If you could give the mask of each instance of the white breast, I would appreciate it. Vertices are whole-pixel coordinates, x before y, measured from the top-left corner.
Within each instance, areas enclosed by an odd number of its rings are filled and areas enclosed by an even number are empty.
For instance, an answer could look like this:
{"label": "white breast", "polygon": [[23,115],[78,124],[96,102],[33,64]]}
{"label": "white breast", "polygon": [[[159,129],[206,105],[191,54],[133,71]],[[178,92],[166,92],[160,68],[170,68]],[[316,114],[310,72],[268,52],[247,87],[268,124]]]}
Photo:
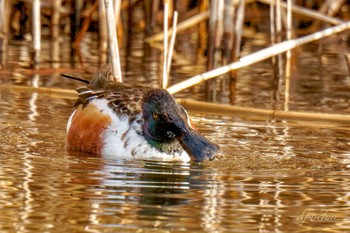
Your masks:
{"label": "white breast", "polygon": [[93,104],[105,114],[108,114],[112,119],[112,124],[108,126],[103,136],[104,146],[102,151],[102,155],[109,158],[142,159],[152,159],[170,161],[182,161],[186,162],[190,161],[188,154],[184,151],[180,153],[169,154],[159,151],[153,147],[151,147],[141,134],[142,131],[140,123],[141,119],[141,114],[138,115],[136,120],[134,120],[129,126],[129,117],[124,115],[122,116],[117,115],[113,110],[108,107],[108,101],[104,99],[95,99],[89,104]]}

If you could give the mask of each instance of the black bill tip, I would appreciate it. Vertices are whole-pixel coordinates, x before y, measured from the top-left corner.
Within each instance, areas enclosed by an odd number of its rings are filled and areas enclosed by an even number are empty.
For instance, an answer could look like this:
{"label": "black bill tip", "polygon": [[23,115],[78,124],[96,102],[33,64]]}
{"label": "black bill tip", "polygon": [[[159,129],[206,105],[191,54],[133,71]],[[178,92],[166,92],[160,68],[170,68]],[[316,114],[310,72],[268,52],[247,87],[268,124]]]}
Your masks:
{"label": "black bill tip", "polygon": [[210,160],[210,161],[214,160],[215,157],[219,150],[219,146],[216,144],[210,141],[206,138],[194,130],[190,129],[180,140],[180,142],[185,151],[188,153],[192,161],[197,162],[201,162],[206,160]]}

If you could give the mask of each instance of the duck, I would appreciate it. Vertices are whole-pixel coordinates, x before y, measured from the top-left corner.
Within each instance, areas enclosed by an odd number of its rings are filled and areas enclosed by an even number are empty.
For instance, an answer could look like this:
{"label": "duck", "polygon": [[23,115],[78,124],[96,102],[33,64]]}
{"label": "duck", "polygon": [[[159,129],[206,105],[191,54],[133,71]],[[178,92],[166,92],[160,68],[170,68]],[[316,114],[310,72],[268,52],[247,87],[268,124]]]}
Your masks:
{"label": "duck", "polygon": [[145,87],[133,87],[123,83],[110,81],[111,71],[110,65],[105,65],[96,73],[90,81],[65,75],[65,77],[76,79],[83,81],[85,85],[76,89],[78,96],[74,105],[75,109],[69,118],[67,126],[66,146],[68,150],[79,151],[104,156],[110,158],[140,159],[170,161],[197,162],[214,159],[219,150],[219,146],[209,140],[195,129],[185,108],[181,106],[167,90],[161,88]]}

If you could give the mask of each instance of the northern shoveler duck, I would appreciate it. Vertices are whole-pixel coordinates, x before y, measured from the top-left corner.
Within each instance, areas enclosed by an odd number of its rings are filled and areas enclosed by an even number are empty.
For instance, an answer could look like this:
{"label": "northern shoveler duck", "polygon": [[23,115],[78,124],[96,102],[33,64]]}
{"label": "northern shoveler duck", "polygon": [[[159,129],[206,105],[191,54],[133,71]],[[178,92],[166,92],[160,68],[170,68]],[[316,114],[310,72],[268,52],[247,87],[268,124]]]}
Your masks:
{"label": "northern shoveler duck", "polygon": [[69,119],[67,126],[67,148],[75,150],[119,158],[154,159],[180,161],[202,161],[207,159],[212,160],[218,151],[219,147],[198,133],[191,125],[189,117],[185,109],[176,102],[169,92],[163,89],[153,88],[131,87],[121,83],[116,83],[108,81],[110,70],[109,66],[105,66],[86,86],[76,89],[79,94],[75,104],[76,108]]}

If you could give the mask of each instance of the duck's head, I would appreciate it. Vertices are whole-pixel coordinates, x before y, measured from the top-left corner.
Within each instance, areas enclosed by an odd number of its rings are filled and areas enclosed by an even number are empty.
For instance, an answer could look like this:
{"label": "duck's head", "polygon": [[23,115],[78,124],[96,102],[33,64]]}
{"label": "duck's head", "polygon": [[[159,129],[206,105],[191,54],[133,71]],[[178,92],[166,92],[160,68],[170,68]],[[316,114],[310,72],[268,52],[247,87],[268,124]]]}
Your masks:
{"label": "duck's head", "polygon": [[142,111],[144,123],[143,124],[143,131],[146,138],[153,146],[169,144],[178,141],[182,147],[189,155],[192,161],[198,162],[209,159],[209,160],[213,160],[219,149],[219,146],[211,142],[190,126],[189,119],[186,111],[176,103],[172,96],[165,90],[161,89],[151,89],[146,92],[143,98]]}

